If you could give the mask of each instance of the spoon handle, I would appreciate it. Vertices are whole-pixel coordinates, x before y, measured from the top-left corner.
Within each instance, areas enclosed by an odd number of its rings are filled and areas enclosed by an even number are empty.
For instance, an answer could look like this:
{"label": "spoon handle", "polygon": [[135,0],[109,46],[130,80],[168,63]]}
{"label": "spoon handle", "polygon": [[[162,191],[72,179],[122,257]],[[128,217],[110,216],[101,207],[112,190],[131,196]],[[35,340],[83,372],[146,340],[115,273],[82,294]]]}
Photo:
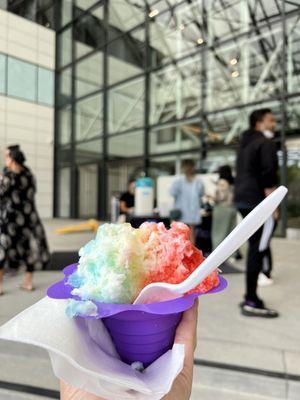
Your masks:
{"label": "spoon handle", "polygon": [[276,209],[288,191],[286,187],[280,186],[251,211],[242,221],[221,243],[187,279],[178,285],[177,284],[176,292],[182,294],[191,290],[199,284],[211,273],[225,261],[245,242],[252,236]]}

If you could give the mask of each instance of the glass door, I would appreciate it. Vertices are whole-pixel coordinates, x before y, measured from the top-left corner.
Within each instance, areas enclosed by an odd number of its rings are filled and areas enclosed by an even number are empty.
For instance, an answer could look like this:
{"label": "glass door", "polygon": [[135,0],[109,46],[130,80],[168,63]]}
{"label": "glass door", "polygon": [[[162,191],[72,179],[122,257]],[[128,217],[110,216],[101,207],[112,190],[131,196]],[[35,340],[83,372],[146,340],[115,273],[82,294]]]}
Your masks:
{"label": "glass door", "polygon": [[85,165],[81,165],[78,167],[79,173],[79,218],[97,218],[98,198],[98,164],[87,164]]}

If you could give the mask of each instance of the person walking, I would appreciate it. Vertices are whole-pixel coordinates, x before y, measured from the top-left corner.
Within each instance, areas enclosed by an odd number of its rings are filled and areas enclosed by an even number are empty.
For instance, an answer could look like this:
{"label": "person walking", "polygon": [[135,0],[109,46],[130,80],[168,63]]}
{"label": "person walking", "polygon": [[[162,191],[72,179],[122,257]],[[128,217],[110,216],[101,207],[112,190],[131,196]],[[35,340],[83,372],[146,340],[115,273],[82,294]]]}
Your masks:
{"label": "person walking", "polygon": [[[235,200],[236,206],[243,217],[244,217],[258,204],[275,190],[278,182],[277,174],[278,164],[276,150],[274,143],[269,138],[272,133],[275,129],[275,121],[271,110],[266,108],[258,110],[252,112],[249,119],[249,129],[243,133],[237,157],[235,187]],[[257,285],[259,273],[262,271],[263,263],[263,258],[265,253],[262,249],[262,239],[269,243],[271,235],[271,229],[268,238],[264,235],[266,224],[249,239],[249,244],[247,258],[246,283],[246,291],[244,300],[240,305],[242,314],[246,316],[258,316],[268,318],[273,318],[278,317],[278,312],[266,307],[264,303],[257,295]],[[277,209],[273,216],[275,220],[279,218]]]}
{"label": "person walking", "polygon": [[213,210],[212,231],[212,235],[213,249],[215,249],[226,237],[233,229],[235,227],[237,214],[236,209],[233,204],[233,187],[234,179],[232,173],[231,167],[228,165],[224,165],[219,168],[219,178],[217,182],[216,192],[215,199],[215,204]]}
{"label": "person walking", "polygon": [[176,219],[190,226],[191,230],[191,236],[190,238],[193,244],[195,244],[195,226],[201,222],[201,199],[204,194],[204,186],[201,179],[196,176],[196,172],[194,160],[190,159],[182,161],[182,169],[183,175],[176,179],[174,181],[170,189],[170,193],[175,201],[174,208],[171,212],[170,219]]}
{"label": "person walking", "polygon": [[[33,272],[35,268],[44,268],[49,263],[50,257],[44,230],[35,206],[35,198],[36,186],[34,177],[28,168],[24,165],[25,159],[23,152],[16,148],[5,152],[5,170],[0,180],[0,200],[1,204],[0,215],[0,294],[3,294],[3,282],[4,268],[7,267],[17,269],[21,266],[26,266],[26,271],[21,288],[28,291],[33,291]],[[33,249],[32,240],[35,245]]]}

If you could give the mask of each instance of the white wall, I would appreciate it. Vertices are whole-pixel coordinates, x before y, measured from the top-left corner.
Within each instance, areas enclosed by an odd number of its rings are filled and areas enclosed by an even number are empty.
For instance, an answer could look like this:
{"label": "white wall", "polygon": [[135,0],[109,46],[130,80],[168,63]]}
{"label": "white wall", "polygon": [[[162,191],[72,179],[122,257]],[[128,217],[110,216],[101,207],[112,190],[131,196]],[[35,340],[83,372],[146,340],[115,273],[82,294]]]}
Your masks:
{"label": "white wall", "polygon": [[[20,144],[27,158],[27,163],[37,177],[37,206],[42,217],[52,217],[53,189],[53,153],[54,131],[54,108],[0,95],[0,166],[3,167],[3,152],[6,146],[12,144]],[[55,32],[10,13],[0,10],[0,52],[4,53],[46,68],[55,69]]]}
{"label": "white wall", "polygon": [[2,10],[0,10],[0,52],[10,55],[41,66],[52,69],[55,69],[55,35],[54,31],[27,20],[16,15]]}

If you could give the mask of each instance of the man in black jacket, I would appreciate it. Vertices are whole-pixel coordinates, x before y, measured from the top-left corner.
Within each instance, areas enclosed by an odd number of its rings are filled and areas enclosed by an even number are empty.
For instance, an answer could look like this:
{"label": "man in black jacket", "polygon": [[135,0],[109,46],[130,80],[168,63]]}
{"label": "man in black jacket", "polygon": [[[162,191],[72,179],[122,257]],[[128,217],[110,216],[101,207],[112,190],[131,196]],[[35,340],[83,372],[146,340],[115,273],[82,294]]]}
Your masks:
{"label": "man in black jacket", "polygon": [[[271,109],[262,109],[252,112],[249,119],[250,128],[243,133],[237,157],[235,188],[235,203],[243,218],[258,204],[267,196],[274,191],[277,185],[277,174],[278,164],[276,150],[274,143],[270,140],[275,128],[275,121]],[[278,316],[277,312],[266,307],[263,302],[257,295],[257,283],[259,274],[262,270],[264,252],[260,251],[263,226],[249,240],[249,245],[247,259],[246,288],[245,300],[241,304],[241,310],[243,315],[252,316],[259,316],[269,318],[273,318]],[[275,212],[274,219],[278,219],[278,212]]]}

